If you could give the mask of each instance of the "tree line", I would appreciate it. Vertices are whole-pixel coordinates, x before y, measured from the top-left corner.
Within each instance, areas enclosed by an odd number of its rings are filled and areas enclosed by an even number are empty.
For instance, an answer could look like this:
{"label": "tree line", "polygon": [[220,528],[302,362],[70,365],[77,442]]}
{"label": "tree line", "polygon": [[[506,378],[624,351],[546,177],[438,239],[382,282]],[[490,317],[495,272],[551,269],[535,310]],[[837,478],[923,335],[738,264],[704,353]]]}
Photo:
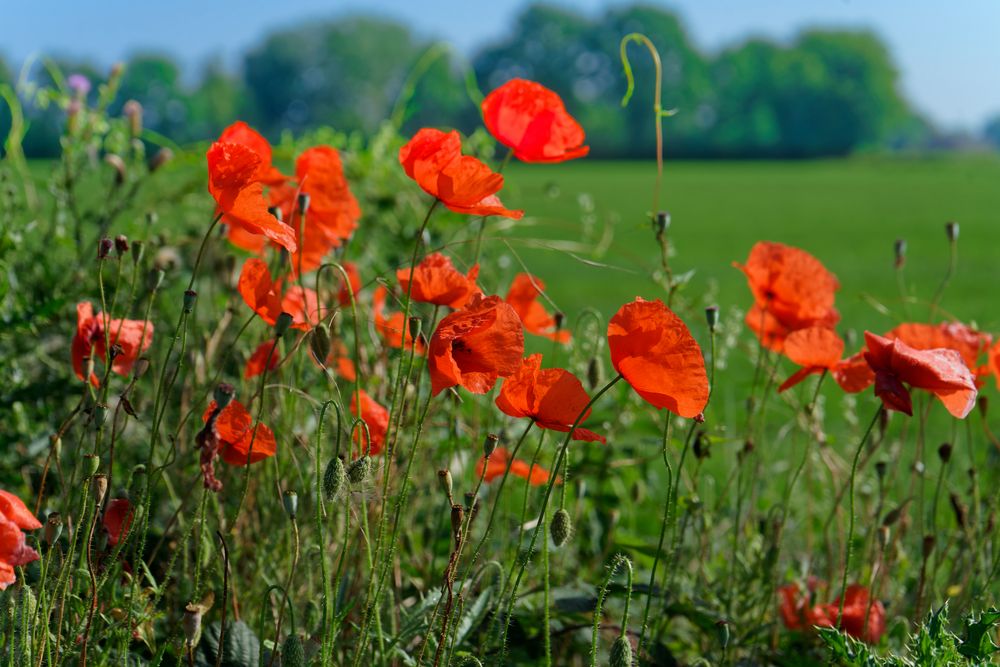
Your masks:
{"label": "tree line", "polygon": [[[663,106],[679,112],[665,121],[668,154],[675,157],[729,157],[792,158],[842,155],[861,150],[922,148],[931,142],[935,130],[911,108],[900,92],[898,73],[887,48],[873,32],[852,30],[808,30],[786,44],[756,37],[711,55],[696,49],[678,17],[665,9],[642,5],[613,8],[596,17],[545,4],[527,6],[502,39],[482,46],[468,58],[421,38],[400,23],[363,15],[276,31],[245,53],[239,72],[230,72],[215,61],[204,66],[195,84],[185,83],[181,66],[167,54],[137,54],[127,63],[114,113],[130,98],[143,105],[145,126],[181,144],[212,138],[234,118],[245,118],[273,139],[285,130],[300,131],[326,124],[342,131],[373,132],[385,118],[395,115],[405,133],[423,125],[450,126],[467,132],[478,125],[478,96],[516,75],[534,79],[557,91],[586,129],[594,157],[648,158],[653,152],[653,66],[647,51],[634,45],[628,50],[636,81],[635,95],[625,109],[620,103],[627,84],[619,56],[620,39],[633,31],[648,35],[662,56]],[[59,109],[29,108],[30,129],[23,145],[29,156],[56,155],[63,115]],[[56,62],[62,71],[81,73],[98,82],[108,74],[84,63]],[[18,79],[14,69],[0,61],[0,82]],[[48,69],[36,66],[32,78],[47,83]],[[9,112],[0,104],[0,132],[9,124]]]}

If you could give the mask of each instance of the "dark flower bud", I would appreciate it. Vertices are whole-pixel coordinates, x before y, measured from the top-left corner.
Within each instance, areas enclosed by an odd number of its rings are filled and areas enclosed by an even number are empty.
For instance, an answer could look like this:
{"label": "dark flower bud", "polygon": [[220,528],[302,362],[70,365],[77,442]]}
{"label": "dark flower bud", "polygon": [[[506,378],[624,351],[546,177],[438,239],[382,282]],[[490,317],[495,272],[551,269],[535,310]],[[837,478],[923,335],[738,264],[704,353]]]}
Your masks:
{"label": "dark flower bud", "polygon": [[294,520],[297,516],[298,498],[297,493],[292,490],[288,490],[283,493],[282,500],[284,509],[289,518]]}
{"label": "dark flower bud", "polygon": [[173,152],[170,148],[164,147],[158,150],[149,163],[149,172],[154,173],[174,158]]}
{"label": "dark flower bud", "polygon": [[158,214],[154,211],[150,211],[146,213],[145,219],[148,226],[152,226],[156,224],[158,220]]}
{"label": "dark flower bud", "polygon": [[879,479],[879,480],[883,480],[887,472],[887,461],[881,460],[876,462],[875,467],[876,473]]}
{"label": "dark flower bud", "polygon": [[305,216],[308,211],[310,204],[310,195],[304,192],[299,194],[297,200],[298,208],[300,215]]}
{"label": "dark flower bud", "polygon": [[610,653],[610,663],[611,667],[632,667],[633,663],[633,650],[630,642],[626,635],[620,635],[612,645]]}
{"label": "dark flower bud", "polygon": [[183,311],[189,315],[193,310],[197,295],[197,291],[188,289],[184,292],[183,301]]}
{"label": "dark flower bud", "polygon": [[894,264],[896,269],[902,268],[905,262],[907,247],[907,242],[903,239],[897,239],[894,243],[894,257],[895,261]]}
{"label": "dark flower bud", "polygon": [[453,484],[452,476],[449,469],[437,470],[437,473],[439,484],[449,501],[452,502]]}
{"label": "dark flower bud", "polygon": [[347,478],[353,484],[359,484],[368,478],[373,464],[369,456],[364,455],[353,461],[347,469]]}
{"label": "dark flower bud", "polygon": [[115,237],[114,242],[115,249],[118,256],[121,257],[129,250],[129,243],[127,237],[124,235],[119,235]]}
{"label": "dark flower bud", "polygon": [[497,434],[491,433],[484,438],[483,445],[483,450],[484,456],[488,458],[495,450],[499,442],[499,437]]}
{"label": "dark flower bud", "polygon": [[228,406],[233,398],[235,393],[235,389],[233,385],[228,383],[219,383],[214,390],[213,397],[220,411]]}
{"label": "dark flower bud", "polygon": [[706,307],[705,311],[706,321],[710,332],[715,332],[719,321],[719,307],[716,305]]}
{"label": "dark flower bud", "polygon": [[603,375],[604,377],[603,367],[600,358],[595,356],[591,358],[588,364],[587,374],[587,378],[590,389],[593,390],[603,384]]}
{"label": "dark flower bud", "polygon": [[889,512],[887,513],[882,522],[882,526],[892,526],[901,518],[907,507],[907,503],[905,501],[903,504],[894,508]]}
{"label": "dark flower bud", "polygon": [[707,433],[703,431],[699,430],[695,437],[693,445],[693,453],[697,459],[702,460],[710,457],[711,441]]}
{"label": "dark flower bud", "polygon": [[422,319],[418,317],[410,317],[408,321],[408,328],[410,336],[415,340],[419,340],[422,333]]}
{"label": "dark flower bud", "polygon": [[720,645],[723,649],[727,649],[730,639],[730,630],[728,621],[721,619],[715,622],[716,634]]}
{"label": "dark flower bud", "polygon": [[116,187],[121,185],[126,181],[127,175],[127,168],[123,159],[116,154],[110,153],[105,155],[104,162],[113,168],[115,172],[114,182]]}
{"label": "dark flower bud", "polygon": [[323,484],[324,496],[327,501],[331,501],[338,496],[339,492],[344,488],[346,480],[346,471],[342,457],[333,457],[327,465],[324,475]]}
{"label": "dark flower bud", "polygon": [[945,226],[946,235],[950,243],[954,243],[958,240],[959,236],[959,224],[954,221],[948,221]]}
{"label": "dark flower bud", "polygon": [[553,318],[556,331],[562,331],[565,319],[565,316],[563,312],[558,310],[553,313]]}
{"label": "dark flower bud", "polygon": [[657,236],[661,236],[669,230],[671,223],[671,217],[668,211],[658,211],[654,218],[654,226]]}
{"label": "dark flower bud", "polygon": [[109,355],[110,361],[113,361],[124,353],[124,350],[120,344],[116,343],[111,345],[109,351]]}
{"label": "dark flower bud", "polygon": [[554,513],[550,526],[550,534],[553,544],[557,547],[561,547],[567,543],[572,535],[573,529],[572,520],[568,510],[561,508]]}
{"label": "dark flower bud", "polygon": [[99,260],[104,260],[111,251],[114,246],[113,241],[109,238],[105,237],[99,240],[97,256]]}
{"label": "dark flower bud", "polygon": [[140,240],[136,240],[132,242],[131,249],[132,260],[134,265],[137,265],[141,263],[144,253],[144,243]]}
{"label": "dark flower bud", "polygon": [[461,542],[462,532],[462,525],[463,523],[465,510],[463,506],[459,504],[452,504],[450,517],[453,536],[456,546]]}
{"label": "dark flower bud", "polygon": [[137,137],[142,134],[143,124],[143,106],[137,101],[131,98],[123,106],[123,116],[128,119],[130,134],[133,138]]}
{"label": "dark flower bud", "polygon": [[924,559],[926,559],[930,556],[934,549],[936,544],[936,539],[934,535],[927,535],[923,538],[922,545],[922,554]]}
{"label": "dark flower bud", "polygon": [[889,543],[891,535],[891,529],[887,526],[884,525],[879,527],[877,534],[878,545],[880,551],[884,551],[887,547]]}
{"label": "dark flower bud", "polygon": [[293,322],[293,315],[283,311],[278,316],[275,326],[275,336],[278,338],[283,337],[290,327]]}
{"label": "dark flower bud", "polygon": [[950,502],[955,516],[956,522],[959,527],[964,529],[966,525],[967,509],[956,493],[952,492],[950,495]]}
{"label": "dark flower bud", "polygon": [[140,378],[144,376],[148,370],[150,365],[149,357],[142,356],[137,360],[133,367],[133,377]]}
{"label": "dark flower bud", "polygon": [[51,548],[61,535],[63,527],[63,521],[59,512],[52,512],[48,514],[45,527],[44,538],[47,545]]}
{"label": "dark flower bud", "polygon": [[331,342],[329,330],[326,324],[322,322],[313,329],[310,338],[310,349],[318,362],[325,365],[327,359],[331,350]]}
{"label": "dark flower bud", "polygon": [[987,415],[988,409],[988,396],[980,395],[977,399],[977,407],[981,415],[984,419]]}
{"label": "dark flower bud", "polygon": [[938,447],[938,455],[940,459],[943,463],[948,463],[950,460],[952,452],[952,445],[949,443],[944,443]]}
{"label": "dark flower bud", "polygon": [[281,208],[277,206],[273,206],[268,208],[269,213],[280,221],[283,221],[283,213]]}
{"label": "dark flower bud", "polygon": [[99,473],[92,476],[91,481],[91,491],[96,505],[101,505],[106,494],[108,483],[107,476],[103,474]]}

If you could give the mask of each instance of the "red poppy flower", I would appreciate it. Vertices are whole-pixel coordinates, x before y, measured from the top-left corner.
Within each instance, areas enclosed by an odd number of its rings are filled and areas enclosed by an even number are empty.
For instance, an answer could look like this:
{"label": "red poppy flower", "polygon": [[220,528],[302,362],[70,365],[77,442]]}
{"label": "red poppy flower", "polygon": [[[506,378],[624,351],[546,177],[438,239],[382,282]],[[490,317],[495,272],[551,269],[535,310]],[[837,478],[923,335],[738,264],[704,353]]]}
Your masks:
{"label": "red poppy flower", "polygon": [[899,339],[889,339],[865,331],[866,346],[865,358],[875,375],[875,393],[882,401],[886,409],[899,411],[912,416],[912,403],[910,393],[906,386],[926,390],[938,397],[952,415],[963,419],[975,405],[977,390],[974,378],[958,352],[946,349],[916,350]]}
{"label": "red poppy flower", "polygon": [[337,294],[338,303],[343,307],[350,307],[352,300],[352,294],[355,300],[361,288],[361,281],[359,272],[355,264],[351,262],[343,262],[342,265],[348,278],[349,285],[345,284],[343,275],[337,270],[336,274],[339,287]]}
{"label": "red poppy flower", "polygon": [[[534,354],[524,359],[519,370],[504,381],[496,404],[503,413],[516,418],[530,418],[541,428],[567,433],[590,399],[581,382],[570,372],[557,368],[541,369],[542,354]],[[573,433],[573,440],[607,442],[604,437],[583,428],[576,428]],[[581,423],[590,416],[589,408],[581,419]]]}
{"label": "red poppy flower", "polygon": [[897,326],[886,334],[886,338],[897,338],[916,350],[925,350],[942,348],[954,350],[960,354],[967,367],[974,372],[978,371],[980,356],[988,350],[992,341],[989,335],[975,330],[960,322],[948,322],[935,325],[923,323],[904,323]]}
{"label": "red poppy flower", "polygon": [[223,130],[217,141],[221,143],[239,144],[248,148],[257,154],[260,159],[260,163],[255,178],[265,185],[279,185],[285,182],[288,177],[282,174],[272,163],[272,148],[267,140],[243,121],[237,121]]}
{"label": "red poppy flower", "polygon": [[[880,600],[870,601],[870,594],[866,587],[856,584],[848,586],[844,599],[844,606],[841,622],[841,629],[854,638],[873,644],[877,644],[885,630],[885,609]],[[835,627],[840,610],[840,598],[825,604],[812,604],[808,599],[801,596],[798,585],[793,583],[780,587],[778,591],[781,599],[779,607],[783,622],[788,629],[796,631],[803,631],[816,627]]]}
{"label": "red poppy flower", "polygon": [[709,389],[704,360],[699,346],[684,323],[659,300],[649,301],[638,298],[631,303],[625,305],[610,319],[608,327],[608,342],[613,366],[643,399],[659,409],[665,408],[686,419],[700,416],[708,400]]}
{"label": "red poppy flower", "polygon": [[335,368],[338,375],[348,382],[355,382],[357,376],[354,364],[344,343],[339,340],[333,342],[331,351],[327,361],[327,366]]}
{"label": "red poppy flower", "polygon": [[758,242],[752,249],[745,265],[733,264],[745,273],[751,290],[755,298],[755,303],[746,316],[746,322],[766,347],[780,352],[786,335],[796,330],[816,326],[831,328],[839,321],[839,315],[833,306],[835,293],[839,286],[837,279],[815,257],[800,249],[773,242]]}
{"label": "red poppy flower", "polygon": [[[478,462],[475,471],[477,477],[483,477],[485,483],[489,483],[504,476],[509,464],[510,474],[525,479],[532,486],[540,486],[548,483],[550,477],[549,472],[538,465],[531,465],[520,459],[513,459],[509,451],[503,447],[498,447],[487,457],[481,457]],[[561,483],[561,479],[557,476],[556,483]]]}
{"label": "red poppy flower", "polygon": [[[406,349],[410,350],[414,343],[412,333],[406,323],[402,312],[395,312],[386,318],[384,311],[387,294],[387,289],[380,285],[375,291],[373,298],[374,322],[375,328],[386,345],[392,348],[399,349],[403,347],[404,331],[405,329]],[[425,346],[421,339],[416,341],[416,354],[424,354]]]}
{"label": "red poppy flower", "polygon": [[519,370],[524,349],[523,329],[519,318],[511,306],[496,296],[484,297],[475,294],[466,307],[449,315],[442,320],[433,334],[429,346],[428,366],[434,396],[449,387],[460,385],[474,393],[485,394],[493,387],[499,377],[508,377]]}
{"label": "red poppy flower", "polygon": [[272,281],[271,275],[266,263],[259,258],[250,258],[244,263],[239,280],[238,289],[246,304],[253,310],[268,324],[272,326],[276,323],[278,316],[284,311],[293,316],[292,328],[308,330],[322,317],[316,294],[313,290],[294,285],[282,296],[281,281]]}
{"label": "red poppy flower", "polygon": [[538,278],[525,273],[519,273],[514,278],[505,299],[507,303],[511,305],[520,317],[525,329],[529,332],[562,343],[568,342],[571,337],[570,331],[557,328],[557,323],[555,318],[547,312],[543,304],[538,301],[539,296],[545,288],[545,284]]}
{"label": "red poppy flower", "polygon": [[131,504],[127,498],[116,498],[108,502],[103,519],[103,525],[108,535],[108,544],[113,547],[120,541],[123,532],[127,533],[132,522],[134,513]]}
{"label": "red poppy flower", "polygon": [[6,491],[0,490],[0,592],[16,580],[14,568],[31,562],[39,558],[38,553],[27,544],[23,530],[34,530],[40,528],[41,524],[26,506],[20,498]]}
{"label": "red poppy flower", "polygon": [[263,195],[263,184],[259,179],[263,160],[259,154],[245,145],[236,143],[216,142],[210,148],[207,154],[209,177],[208,187],[228,225],[241,227],[245,232],[266,237],[291,252],[297,250],[294,230],[280,221],[268,211],[268,204]]}
{"label": "red poppy flower", "polygon": [[266,364],[269,371],[276,369],[280,361],[280,351],[276,349],[278,340],[269,340],[259,345],[249,359],[246,366],[244,377],[247,379],[257,376],[264,372]]}
{"label": "red poppy flower", "polygon": [[996,343],[990,348],[988,352],[987,367],[989,372],[993,374],[996,379],[998,388],[1000,388],[1000,339],[998,339]]}
{"label": "red poppy flower", "polygon": [[449,209],[458,213],[487,216],[495,215],[516,219],[523,217],[523,211],[506,209],[495,194],[503,187],[504,179],[475,157],[461,155],[461,139],[456,131],[446,133],[435,129],[423,128],[399,151],[399,160],[406,174],[415,181],[426,192],[439,200]]}
{"label": "red poppy flower", "polygon": [[[370,449],[366,453],[372,456],[380,454],[384,447],[389,424],[389,411],[369,396],[364,390],[359,392],[352,392],[350,408],[351,414],[358,416],[366,422],[370,438]],[[365,443],[364,437],[360,433],[355,436],[355,441],[359,443],[359,447],[364,447]],[[361,397],[361,408],[359,414],[358,407],[358,393]]]}
{"label": "red poppy flower", "polygon": [[874,381],[875,375],[865,358],[863,350],[851,356],[838,362],[831,370],[832,375],[842,390],[848,393],[858,393],[868,388]]}
{"label": "red poppy flower", "polygon": [[[252,464],[270,457],[276,453],[276,439],[271,429],[261,422],[253,429],[253,417],[239,401],[233,399],[217,416],[214,429],[219,442],[219,453],[225,462],[237,466],[247,466],[248,453]],[[203,416],[203,421],[207,423],[218,406],[213,399]]]}
{"label": "red poppy flower", "polygon": [[589,147],[582,145],[585,138],[584,130],[566,110],[563,102],[557,93],[535,82],[522,79],[512,79],[489,94],[483,101],[481,107],[485,125],[492,135],[502,144],[512,149],[515,157],[525,162],[547,163],[560,162],[585,156],[589,151]]}
{"label": "red poppy flower", "polygon": [[465,276],[456,270],[450,258],[440,253],[430,253],[412,270],[413,278],[411,289],[410,284],[410,267],[397,270],[396,275],[403,293],[409,289],[412,301],[456,308],[462,308],[472,295],[481,292],[475,283],[480,267],[476,263]]}
{"label": "red poppy flower", "polygon": [[[110,344],[120,346],[121,351],[112,362],[111,371],[127,377],[139,355],[150,347],[152,341],[154,328],[152,322],[135,320],[115,319],[107,323],[110,333]],[[71,345],[71,354],[74,371],[79,379],[84,380],[84,358],[93,357],[95,349],[97,358],[107,359],[107,352],[105,342],[105,320],[101,314],[94,314],[93,308],[90,302],[79,302],[77,306],[77,330]],[[89,380],[95,387],[99,385],[99,379],[92,372]]]}
{"label": "red poppy flower", "polygon": [[782,392],[798,384],[811,374],[817,374],[833,370],[841,360],[844,348],[844,341],[832,330],[816,326],[791,332],[785,340],[784,353],[791,361],[802,367],[779,387],[778,391]]}

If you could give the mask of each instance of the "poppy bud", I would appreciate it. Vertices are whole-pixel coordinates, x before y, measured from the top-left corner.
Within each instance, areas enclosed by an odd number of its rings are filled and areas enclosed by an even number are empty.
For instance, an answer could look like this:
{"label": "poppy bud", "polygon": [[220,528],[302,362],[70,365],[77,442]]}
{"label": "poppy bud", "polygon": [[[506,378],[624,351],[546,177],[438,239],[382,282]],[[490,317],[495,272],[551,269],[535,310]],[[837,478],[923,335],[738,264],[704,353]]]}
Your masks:
{"label": "poppy bud", "polygon": [[138,379],[144,376],[149,369],[150,363],[149,358],[144,356],[139,358],[138,358],[133,368],[133,376]]}
{"label": "poppy bud", "polygon": [[126,166],[122,158],[116,154],[109,153],[104,156],[104,162],[110,166],[115,170],[115,175],[114,182],[116,187],[122,185],[125,181],[127,177],[127,171]]}
{"label": "poppy bud", "polygon": [[91,481],[91,489],[96,505],[101,505],[107,491],[108,481],[107,476],[101,473],[99,473],[92,476]]}
{"label": "poppy bud", "polygon": [[51,548],[61,535],[63,527],[63,521],[59,512],[50,512],[47,517],[45,528],[44,537],[46,544]]}
{"label": "poppy bud", "polygon": [[366,480],[369,475],[372,465],[371,457],[364,455],[353,461],[347,469],[347,478],[353,484],[358,484]]}
{"label": "poppy bud", "polygon": [[143,121],[143,106],[137,101],[131,98],[123,105],[123,115],[128,119],[129,123],[130,134],[133,138],[137,137],[142,133]]}
{"label": "poppy bud", "polygon": [[116,84],[124,72],[125,66],[124,62],[118,61],[113,64],[109,72],[109,84]]}
{"label": "poppy bud", "polygon": [[880,551],[884,551],[887,547],[889,543],[891,535],[891,531],[888,526],[882,525],[877,532],[877,538]]}
{"label": "poppy bud", "polygon": [[875,468],[876,474],[880,481],[884,479],[887,471],[887,461],[881,460],[875,463]]}
{"label": "poppy bud", "polygon": [[140,240],[136,240],[132,242],[131,251],[132,258],[134,266],[141,263],[144,253],[144,243]]}
{"label": "poppy bud", "polygon": [[449,469],[437,470],[437,473],[439,484],[449,501],[452,502],[453,484],[452,476]]}
{"label": "poppy bud", "polygon": [[408,323],[408,327],[410,335],[413,340],[419,340],[420,336],[421,336],[422,322],[421,318],[417,317],[410,317]]}
{"label": "poppy bud", "polygon": [[195,646],[200,638],[203,610],[200,605],[193,603],[189,603],[185,608],[182,625],[184,630],[186,642],[189,647]]}
{"label": "poppy bud", "polygon": [[154,173],[161,168],[167,163],[173,159],[173,151],[169,148],[165,147],[162,148],[154,155],[149,164],[149,169],[150,173]]}
{"label": "poppy bud", "polygon": [[84,462],[84,467],[87,476],[91,476],[95,474],[100,467],[100,458],[94,454],[85,454],[83,458]]}
{"label": "poppy bud", "polygon": [[293,315],[283,311],[278,316],[275,326],[275,336],[278,338],[283,337],[293,322]]}
{"label": "poppy bud", "polygon": [[450,517],[453,536],[456,546],[460,543],[462,534],[462,529],[461,531],[465,511],[463,506],[459,504],[452,504]]}
{"label": "poppy bud", "polygon": [[133,469],[130,487],[130,494],[135,499],[140,499],[145,495],[146,489],[147,478],[145,465],[139,464]]}
{"label": "poppy bud", "polygon": [[565,316],[563,312],[558,310],[553,313],[554,326],[557,332],[561,331],[563,327]]}
{"label": "poppy bud", "polygon": [[121,234],[115,237],[114,242],[116,252],[119,257],[123,256],[129,249],[129,244],[128,240],[126,236]]}
{"label": "poppy bud", "polygon": [[730,639],[730,630],[728,621],[721,619],[715,622],[716,634],[720,644],[723,649],[727,649]]}
{"label": "poppy bud", "polygon": [[897,239],[894,243],[895,268],[898,269],[904,266],[907,247],[907,242],[903,239]]}
{"label": "poppy bud", "polygon": [[923,538],[922,545],[922,554],[924,559],[927,559],[932,553],[935,547],[936,539],[934,535],[927,535]]}
{"label": "poppy bud", "polygon": [[959,224],[954,221],[948,221],[945,226],[946,235],[950,243],[954,243],[958,240],[959,236]]}
{"label": "poppy bud", "polygon": [[123,347],[119,343],[115,343],[110,346],[109,352],[109,360],[113,362],[113,361],[124,353]]}
{"label": "poppy bud", "polygon": [[158,214],[154,211],[150,211],[146,213],[145,219],[148,226],[152,226],[157,223],[158,219]]}
{"label": "poppy bud", "polygon": [[451,663],[456,667],[483,667],[482,663],[479,659],[474,656],[470,655],[465,656],[460,658],[455,662]]}
{"label": "poppy bud", "polygon": [[603,375],[604,377],[603,367],[600,358],[595,356],[591,358],[588,364],[587,375],[587,379],[591,390],[595,389],[599,386],[603,384]]}
{"label": "poppy bud", "polygon": [[329,356],[331,348],[331,343],[329,329],[325,323],[321,323],[313,329],[310,339],[310,348],[314,356],[319,363],[324,364]]}
{"label": "poppy bud", "polygon": [[70,101],[67,107],[67,129],[69,134],[75,134],[79,126],[79,118],[82,105],[80,101],[76,99]]}
{"label": "poppy bud", "polygon": [[235,389],[234,386],[228,383],[219,383],[213,393],[213,398],[217,405],[217,407],[220,411],[228,406],[233,398],[235,393]]}
{"label": "poppy bud", "polygon": [[299,194],[297,199],[298,209],[301,216],[305,216],[307,214],[310,204],[310,195],[304,192]]}
{"label": "poppy bud", "polygon": [[104,260],[108,255],[112,249],[114,244],[110,238],[104,237],[99,240],[98,247],[97,258],[100,260]]}
{"label": "poppy bud", "polygon": [[346,479],[346,472],[342,457],[335,457],[330,460],[325,470],[323,484],[324,496],[327,501],[333,500],[344,486]]}
{"label": "poppy bud", "polygon": [[288,490],[283,493],[282,501],[284,509],[289,518],[294,520],[297,515],[298,497],[296,491]]}
{"label": "poppy bud", "polygon": [[183,301],[183,309],[184,313],[190,314],[193,310],[194,305],[197,297],[197,292],[189,289],[184,292]]}
{"label": "poppy bud", "polygon": [[966,522],[967,509],[956,494],[953,491],[950,495],[950,501],[957,524],[960,528],[965,528]]}
{"label": "poppy bud", "polygon": [[630,642],[625,635],[620,635],[612,645],[610,653],[610,663],[611,667],[632,667],[633,663],[633,650]]}
{"label": "poppy bud", "polygon": [[107,404],[95,404],[93,411],[93,422],[95,429],[99,429],[103,427],[107,420],[109,409]]}
{"label": "poppy bud", "polygon": [[485,457],[489,458],[496,448],[499,442],[499,435],[491,433],[484,438],[483,445],[483,452]]}
{"label": "poppy bud", "polygon": [[711,442],[709,436],[703,431],[699,430],[695,437],[693,445],[693,453],[697,459],[702,460],[710,457],[710,448]]}
{"label": "poppy bud", "polygon": [[306,662],[304,648],[300,639],[294,634],[290,634],[286,639],[282,648],[281,655],[281,663],[283,667],[305,667]]}
{"label": "poppy bud", "polygon": [[277,206],[273,206],[268,208],[269,213],[280,221],[283,221],[283,216],[282,209]]}
{"label": "poppy bud", "polygon": [[571,517],[566,509],[560,508],[554,514],[550,526],[550,534],[553,544],[557,547],[561,547],[569,541],[573,531],[573,527]]}
{"label": "poppy bud", "polygon": [[155,291],[160,288],[165,278],[165,272],[162,268],[158,267],[149,272],[147,280],[150,291]]}
{"label": "poppy bud", "polygon": [[715,333],[719,319],[719,307],[716,305],[706,307],[705,312],[706,320],[710,332]]}
{"label": "poppy bud", "polygon": [[944,443],[938,447],[938,453],[940,460],[944,463],[948,463],[950,460],[952,452],[952,445],[949,443]]}
{"label": "poppy bud", "polygon": [[657,236],[661,236],[668,231],[671,224],[671,217],[668,211],[658,211],[654,218],[654,226]]}
{"label": "poppy bud", "polygon": [[907,503],[904,502],[904,504],[896,507],[886,514],[882,522],[882,526],[892,526],[899,520],[906,508]]}

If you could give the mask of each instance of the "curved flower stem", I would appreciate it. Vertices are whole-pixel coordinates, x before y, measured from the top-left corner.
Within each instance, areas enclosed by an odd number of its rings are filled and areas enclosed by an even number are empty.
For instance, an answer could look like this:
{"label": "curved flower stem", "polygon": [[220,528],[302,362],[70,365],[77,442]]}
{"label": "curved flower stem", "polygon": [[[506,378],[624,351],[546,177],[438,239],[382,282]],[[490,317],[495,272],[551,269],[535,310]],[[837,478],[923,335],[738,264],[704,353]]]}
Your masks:
{"label": "curved flower stem", "polygon": [[658,543],[653,565],[647,587],[646,601],[643,612],[638,647],[638,651],[641,656],[644,644],[656,575],[658,565],[668,527],[673,491],[673,471],[667,455],[671,431],[673,412],[667,412],[667,416],[664,426],[662,441],[662,455],[667,474],[667,490]]}
{"label": "curved flower stem", "polygon": [[319,551],[320,574],[323,584],[323,592],[320,637],[321,641],[321,654],[320,667],[326,667],[331,654],[331,649],[328,639],[328,630],[330,614],[329,601],[331,595],[330,580],[327,572],[326,545],[324,537],[323,521],[326,511],[324,500],[323,480],[321,464],[323,457],[323,430],[328,409],[332,404],[336,410],[338,424],[336,433],[338,454],[341,434],[341,427],[342,415],[338,404],[332,399],[324,402],[320,409],[317,430],[314,458],[315,492],[316,496],[315,507],[315,517],[317,544]]}
{"label": "curved flower stem", "polygon": [[603,604],[606,598],[608,589],[612,579],[620,568],[624,567],[626,571],[627,585],[624,610],[620,636],[625,636],[627,632],[633,577],[633,568],[630,560],[623,554],[619,553],[615,555],[608,569],[608,573],[599,591],[594,616],[590,656],[590,667],[596,667],[600,625]]}
{"label": "curved flower stem", "polygon": [[954,274],[957,266],[957,240],[950,240],[950,245],[949,262],[944,276],[933,296],[930,305],[930,316],[932,320],[936,315],[939,308],[940,301]]}
{"label": "curved flower stem", "polygon": [[861,454],[868,439],[885,408],[880,405],[860,441],[854,456],[849,479],[849,526],[846,538],[846,549],[843,573],[841,583],[841,593],[836,624],[836,628],[840,628],[842,623],[848,576],[853,546],[853,536],[855,521],[855,510],[854,493],[856,472]]}
{"label": "curved flower stem", "polygon": [[[536,523],[536,530],[533,531],[526,555],[522,560],[514,581],[507,606],[506,615],[499,653],[499,663],[503,663],[512,612],[517,598],[517,592],[539,535],[539,531]],[[579,414],[567,433],[553,466],[553,471],[559,470],[566,454],[574,432],[594,404],[619,381],[624,377],[618,374],[596,393],[584,407]],[[546,513],[557,476],[553,474],[547,483],[538,522],[541,523]]]}

